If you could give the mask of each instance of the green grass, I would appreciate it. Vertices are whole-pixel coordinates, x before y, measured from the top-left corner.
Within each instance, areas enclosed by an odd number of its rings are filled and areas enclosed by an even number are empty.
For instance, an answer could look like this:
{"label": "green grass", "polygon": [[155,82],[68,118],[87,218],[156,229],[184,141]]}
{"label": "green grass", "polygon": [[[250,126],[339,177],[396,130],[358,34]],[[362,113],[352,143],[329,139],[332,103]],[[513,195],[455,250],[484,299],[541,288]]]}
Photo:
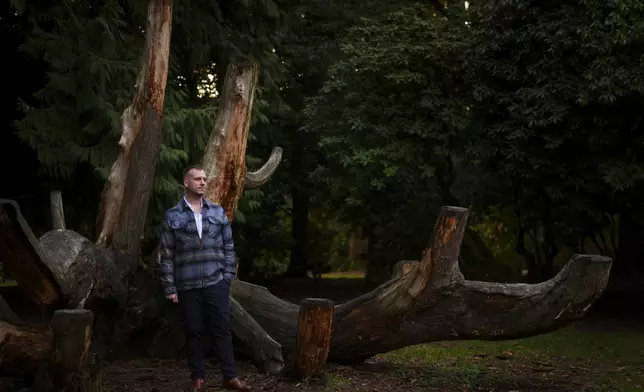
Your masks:
{"label": "green grass", "polygon": [[[433,385],[440,383],[450,384],[456,381],[470,385],[520,385],[524,378],[538,375],[538,379],[576,382],[583,385],[586,392],[596,392],[621,391],[627,392],[644,391],[644,329],[625,331],[608,331],[592,330],[572,326],[548,334],[517,340],[496,342],[468,341],[440,342],[409,347],[379,356],[379,359],[400,364],[434,366]],[[492,373],[495,380],[490,379]],[[534,379],[526,382],[534,383]]]}
{"label": "green grass", "polygon": [[12,287],[17,286],[17,282],[14,280],[9,279],[7,280],[0,280],[0,287]]}
{"label": "green grass", "polygon": [[365,275],[365,271],[348,271],[344,272],[333,272],[329,273],[321,274],[322,279],[364,279]]}

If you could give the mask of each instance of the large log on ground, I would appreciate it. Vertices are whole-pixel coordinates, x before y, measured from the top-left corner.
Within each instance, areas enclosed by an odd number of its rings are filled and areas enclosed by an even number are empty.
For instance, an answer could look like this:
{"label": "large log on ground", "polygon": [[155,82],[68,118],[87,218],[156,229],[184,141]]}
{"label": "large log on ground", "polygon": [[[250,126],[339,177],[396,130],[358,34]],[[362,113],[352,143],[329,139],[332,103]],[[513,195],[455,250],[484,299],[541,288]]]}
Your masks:
{"label": "large log on ground", "polygon": [[331,344],[332,332],[332,327],[334,315],[334,303],[328,299],[308,298],[302,301],[298,315],[296,346],[292,358],[296,374],[300,377],[306,379],[312,376],[317,376],[321,375],[326,364]]}
{"label": "large log on ground", "polygon": [[[330,361],[353,362],[410,345],[434,341],[464,339],[490,340],[512,339],[544,333],[566,325],[584,315],[606,286],[611,266],[610,258],[592,255],[574,255],[554,278],[538,284],[513,284],[467,281],[460,272],[457,261],[468,210],[456,207],[443,207],[429,245],[420,261],[400,263],[394,277],[371,292],[335,307],[331,345],[328,357]],[[273,296],[265,288],[236,280],[231,288],[232,331],[258,363],[263,361],[265,372],[277,373],[283,366],[283,353],[293,353],[297,346],[299,306]],[[16,354],[8,362],[20,362],[20,358],[41,358],[46,334],[38,335],[4,323],[3,341],[8,341]],[[156,318],[160,314],[148,311],[155,306],[133,308],[131,295],[125,313],[144,318]],[[129,288],[129,292],[138,293],[138,286],[153,288],[155,283],[149,275]],[[106,253],[100,264],[118,266],[117,253]],[[110,291],[98,280],[97,293],[107,300],[118,291]],[[65,241],[52,241],[48,246],[51,251],[57,248],[76,249],[62,246]],[[119,272],[100,267],[97,277]],[[54,238],[53,233],[64,234],[68,230],[57,230],[44,238]],[[114,315],[106,315],[105,322],[114,322]],[[21,339],[25,342],[35,340],[35,344],[15,343]],[[151,292],[141,291],[148,299]],[[130,330],[136,330],[136,322]],[[79,237],[69,234],[72,239]]]}
{"label": "large log on ground", "polygon": [[[606,286],[612,262],[610,258],[593,255],[576,255],[550,280],[537,284],[513,284],[467,281],[458,268],[458,257],[468,210],[456,207],[442,207],[430,244],[417,264],[406,263],[407,273],[397,272],[397,276],[367,294],[335,307],[334,329],[329,361],[348,362],[360,361],[379,353],[387,352],[411,345],[435,341],[464,339],[491,340],[513,339],[545,333],[569,324],[586,313]],[[280,343],[287,353],[295,349],[296,324],[298,309],[295,305],[271,295],[266,289],[237,280],[232,286],[232,293],[238,302],[253,316],[266,332]]]}

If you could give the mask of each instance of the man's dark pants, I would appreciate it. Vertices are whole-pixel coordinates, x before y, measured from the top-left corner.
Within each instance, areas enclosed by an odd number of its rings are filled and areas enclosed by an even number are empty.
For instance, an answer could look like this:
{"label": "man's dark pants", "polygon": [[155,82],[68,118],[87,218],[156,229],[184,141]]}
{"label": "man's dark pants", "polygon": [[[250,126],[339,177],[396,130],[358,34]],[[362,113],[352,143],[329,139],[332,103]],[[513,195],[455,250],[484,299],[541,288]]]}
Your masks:
{"label": "man's dark pants", "polygon": [[210,331],[214,341],[214,346],[224,379],[228,380],[237,377],[233,353],[232,336],[230,330],[230,315],[229,300],[230,282],[223,280],[215,285],[202,289],[179,291],[178,296],[178,304],[180,308],[182,321],[186,337],[186,354],[192,380],[204,378],[204,352],[202,340],[202,335],[204,331],[204,326]]}

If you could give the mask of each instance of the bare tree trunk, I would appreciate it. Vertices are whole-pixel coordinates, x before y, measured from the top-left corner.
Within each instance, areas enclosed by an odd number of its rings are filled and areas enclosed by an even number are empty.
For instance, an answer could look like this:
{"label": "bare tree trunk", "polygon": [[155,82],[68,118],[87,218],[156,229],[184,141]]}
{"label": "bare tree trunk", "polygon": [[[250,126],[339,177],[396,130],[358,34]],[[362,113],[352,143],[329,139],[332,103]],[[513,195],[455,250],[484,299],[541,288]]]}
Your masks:
{"label": "bare tree trunk", "polygon": [[210,200],[222,206],[226,212],[228,219],[232,221],[236,211],[238,202],[242,195],[246,173],[245,156],[256,84],[259,74],[259,66],[255,64],[246,64],[240,65],[230,64],[225,77],[218,110],[218,115],[204,154],[203,165],[209,180],[205,196]]}
{"label": "bare tree trunk", "polygon": [[161,140],[164,101],[168,70],[172,24],[172,0],[150,0],[148,4],[148,17],[146,29],[146,43],[132,104],[122,114],[122,133],[119,143],[120,152],[112,168],[106,187],[103,192],[98,225],[101,229],[98,240],[98,245],[109,246],[114,238],[118,246],[138,249],[141,238],[154,177],[158,152]]}

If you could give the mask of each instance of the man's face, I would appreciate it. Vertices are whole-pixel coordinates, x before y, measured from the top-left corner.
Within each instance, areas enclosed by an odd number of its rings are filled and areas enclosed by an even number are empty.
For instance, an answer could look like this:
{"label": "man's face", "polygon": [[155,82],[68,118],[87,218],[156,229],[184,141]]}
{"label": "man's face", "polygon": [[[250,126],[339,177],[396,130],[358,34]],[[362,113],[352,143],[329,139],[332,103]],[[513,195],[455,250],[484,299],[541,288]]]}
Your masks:
{"label": "man's face", "polygon": [[206,175],[204,171],[196,169],[191,169],[184,178],[184,185],[188,191],[199,196],[203,196],[205,194],[206,186]]}

